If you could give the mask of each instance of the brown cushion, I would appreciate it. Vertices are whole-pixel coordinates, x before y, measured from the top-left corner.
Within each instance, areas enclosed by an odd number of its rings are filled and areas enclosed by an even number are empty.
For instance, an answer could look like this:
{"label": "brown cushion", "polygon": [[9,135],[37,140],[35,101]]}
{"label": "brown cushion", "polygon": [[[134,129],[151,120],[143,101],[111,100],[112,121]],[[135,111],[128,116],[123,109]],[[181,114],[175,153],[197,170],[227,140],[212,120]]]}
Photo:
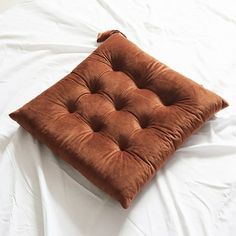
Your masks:
{"label": "brown cushion", "polygon": [[140,190],[156,173],[171,155],[191,134],[202,126],[214,113],[227,106],[226,102],[220,97],[180,74],[150,56],[126,39],[124,35],[114,30],[99,35],[98,41],[105,41],[86,59],[74,69],[71,73],[18,110],[10,114],[11,118],[15,120],[35,137],[50,148],[53,152],[76,168],[93,183],[119,201],[123,207],[127,208]]}

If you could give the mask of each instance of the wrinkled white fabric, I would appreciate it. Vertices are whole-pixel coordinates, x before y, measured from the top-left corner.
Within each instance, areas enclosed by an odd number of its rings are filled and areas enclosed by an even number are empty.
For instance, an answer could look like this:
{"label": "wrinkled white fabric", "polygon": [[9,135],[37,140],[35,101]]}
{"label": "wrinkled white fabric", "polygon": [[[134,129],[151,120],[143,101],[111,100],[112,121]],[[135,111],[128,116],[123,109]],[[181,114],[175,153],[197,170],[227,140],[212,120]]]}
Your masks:
{"label": "wrinkled white fabric", "polygon": [[[23,1],[0,14],[0,236],[55,236],[101,236],[204,236],[236,236],[236,80],[236,10],[235,1],[187,0],[156,0],[151,1],[139,0],[111,1],[107,0],[87,1],[78,0],[30,1]],[[96,33],[110,29],[120,29],[127,37],[156,58],[222,96],[229,102],[230,106],[219,113],[209,121],[180,148],[151,182],[138,196],[129,209],[125,210],[118,204],[91,184],[70,166],[55,157],[47,147],[41,144],[9,118],[8,114],[21,106],[67,74],[97,47]]]}

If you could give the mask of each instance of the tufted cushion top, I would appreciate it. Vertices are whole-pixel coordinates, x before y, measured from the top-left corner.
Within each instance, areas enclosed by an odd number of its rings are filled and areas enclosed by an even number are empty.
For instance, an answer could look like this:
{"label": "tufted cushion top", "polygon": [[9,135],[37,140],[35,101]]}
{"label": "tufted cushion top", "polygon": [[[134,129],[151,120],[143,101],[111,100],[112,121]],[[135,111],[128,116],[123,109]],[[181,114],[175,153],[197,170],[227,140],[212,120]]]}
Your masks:
{"label": "tufted cushion top", "polygon": [[226,102],[220,97],[180,74],[176,72],[147,54],[129,41],[118,31],[112,30],[99,35],[98,41],[105,41],[86,59],[74,69],[71,73],[18,110],[10,114],[11,118],[15,120],[34,136],[49,147],[56,154],[71,164],[93,183],[119,201],[123,207],[127,208],[140,190],[155,174],[171,155],[191,134],[202,126],[214,113],[227,106]]}

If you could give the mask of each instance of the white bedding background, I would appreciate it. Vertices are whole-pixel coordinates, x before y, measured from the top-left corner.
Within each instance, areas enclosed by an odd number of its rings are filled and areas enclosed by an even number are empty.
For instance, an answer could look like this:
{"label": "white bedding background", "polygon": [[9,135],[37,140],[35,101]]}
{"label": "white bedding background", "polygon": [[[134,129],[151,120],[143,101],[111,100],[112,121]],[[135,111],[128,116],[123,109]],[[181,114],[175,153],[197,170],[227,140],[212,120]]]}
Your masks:
{"label": "white bedding background", "polygon": [[[236,50],[236,2],[228,0],[164,0],[149,1],[141,0],[96,0],[85,1],[79,0],[43,0],[31,1],[21,0],[19,3],[0,13],[0,236],[118,236],[236,236]],[[56,158],[47,147],[41,144],[9,118],[8,114],[21,106],[67,74],[97,47],[96,33],[111,29],[120,29],[127,37],[156,58],[222,96],[229,102],[230,106],[216,115],[183,146],[175,153],[171,159],[152,181],[138,196],[129,209],[125,210],[117,203],[90,184],[74,169]]]}

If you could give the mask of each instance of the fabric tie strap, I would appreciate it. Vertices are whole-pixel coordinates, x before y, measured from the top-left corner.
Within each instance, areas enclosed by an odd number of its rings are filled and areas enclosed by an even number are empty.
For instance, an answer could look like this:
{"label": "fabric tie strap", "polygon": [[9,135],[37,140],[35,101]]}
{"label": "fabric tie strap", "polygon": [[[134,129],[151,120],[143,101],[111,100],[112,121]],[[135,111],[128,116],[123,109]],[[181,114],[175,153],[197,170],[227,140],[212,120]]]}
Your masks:
{"label": "fabric tie strap", "polygon": [[126,38],[127,38],[126,35],[123,34],[123,33],[118,30],[108,30],[110,31],[106,31],[102,33],[99,33],[97,37],[97,42],[103,42],[111,36],[112,34],[119,33],[125,37]]}

